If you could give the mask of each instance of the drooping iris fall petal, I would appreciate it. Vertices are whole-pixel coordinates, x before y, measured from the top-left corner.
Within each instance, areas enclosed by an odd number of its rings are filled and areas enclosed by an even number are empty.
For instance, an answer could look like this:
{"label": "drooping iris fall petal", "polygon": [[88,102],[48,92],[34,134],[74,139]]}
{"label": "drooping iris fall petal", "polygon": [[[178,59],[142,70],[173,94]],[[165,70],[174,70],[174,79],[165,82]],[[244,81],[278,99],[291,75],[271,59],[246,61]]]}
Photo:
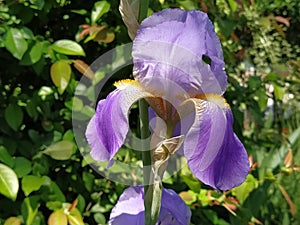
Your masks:
{"label": "drooping iris fall petal", "polygon": [[116,83],[117,89],[108,95],[106,99],[99,101],[96,112],[90,121],[87,128],[86,133],[87,140],[91,148],[91,156],[96,160],[102,161],[111,160],[116,153],[123,144],[129,129],[128,118],[129,109],[138,99],[153,96],[149,93],[145,92],[138,82],[131,80],[123,80]]}
{"label": "drooping iris fall petal", "polygon": [[[122,225],[126,224],[135,225],[144,225],[144,190],[142,186],[133,186],[135,187],[130,187],[123,192],[114,208],[113,208],[110,216],[109,225]],[[171,189],[163,189],[162,194],[162,202],[161,209],[157,223],[157,225],[189,225],[191,214],[190,210],[180,197]]]}
{"label": "drooping iris fall petal", "polygon": [[[135,77],[143,86],[154,88],[152,77],[159,77],[164,78],[167,83],[169,79],[180,86],[186,91],[192,95],[202,93],[206,93],[223,94],[226,88],[227,82],[227,77],[223,67],[225,66],[220,42],[208,17],[205,13],[198,11],[187,11],[179,9],[166,9],[149,17],[143,21],[138,32],[133,44],[133,49],[134,71]],[[211,61],[204,63],[205,59]]]}
{"label": "drooping iris fall petal", "polygon": [[204,100],[200,99],[191,99],[184,105],[185,109],[195,107],[194,122],[187,132],[184,144],[184,154],[188,161],[189,166],[194,175],[203,182],[218,190],[228,190],[241,184],[245,179],[249,171],[249,163],[246,150],[243,145],[234,133],[232,128],[233,120],[232,113],[230,109],[220,96],[214,98],[214,103],[208,99]]}

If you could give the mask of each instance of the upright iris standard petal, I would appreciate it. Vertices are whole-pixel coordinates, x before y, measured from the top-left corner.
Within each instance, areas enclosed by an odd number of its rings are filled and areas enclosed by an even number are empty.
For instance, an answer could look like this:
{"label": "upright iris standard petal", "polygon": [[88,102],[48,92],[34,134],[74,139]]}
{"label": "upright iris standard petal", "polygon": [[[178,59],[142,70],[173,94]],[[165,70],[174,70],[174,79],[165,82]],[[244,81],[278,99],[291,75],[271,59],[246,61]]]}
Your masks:
{"label": "upright iris standard petal", "polygon": [[[135,225],[144,225],[144,190],[142,186],[135,186],[127,189],[123,192],[114,208],[113,208],[110,216],[109,225],[122,225],[126,224]],[[180,197],[172,190],[168,189],[163,189],[162,196],[162,202],[160,214],[156,225],[189,225],[191,214],[190,210]]]}
{"label": "upright iris standard petal", "polygon": [[241,184],[245,179],[249,171],[249,163],[246,150],[243,145],[234,133],[232,127],[233,119],[231,111],[225,102],[221,97],[215,97],[214,102],[207,101],[200,99],[191,99],[183,106],[187,108],[195,107],[195,116],[193,124],[187,133],[184,145],[184,154],[188,161],[189,166],[194,175],[203,182],[218,190],[228,190]]}
{"label": "upright iris standard petal", "polygon": [[[157,77],[164,78],[166,83],[170,80],[178,84],[186,91],[192,95],[202,93],[208,93],[223,94],[226,88],[227,82],[227,78],[224,69],[224,61],[220,42],[208,17],[205,13],[198,11],[186,11],[179,9],[168,9],[155,13],[151,16],[143,21],[138,32],[133,44],[134,71],[136,79],[140,81],[144,87],[152,87],[152,78]],[[204,58],[211,62],[204,63]]]}
{"label": "upright iris standard petal", "polygon": [[138,82],[129,80],[119,81],[116,85],[118,89],[109,94],[106,99],[102,100],[98,103],[97,109],[95,114],[90,121],[87,128],[86,133],[87,140],[92,150],[90,155],[96,160],[102,161],[111,160],[116,153],[124,142],[127,133],[129,128],[128,121],[128,112],[133,103],[137,101],[138,99],[153,96],[149,93],[145,92]]}

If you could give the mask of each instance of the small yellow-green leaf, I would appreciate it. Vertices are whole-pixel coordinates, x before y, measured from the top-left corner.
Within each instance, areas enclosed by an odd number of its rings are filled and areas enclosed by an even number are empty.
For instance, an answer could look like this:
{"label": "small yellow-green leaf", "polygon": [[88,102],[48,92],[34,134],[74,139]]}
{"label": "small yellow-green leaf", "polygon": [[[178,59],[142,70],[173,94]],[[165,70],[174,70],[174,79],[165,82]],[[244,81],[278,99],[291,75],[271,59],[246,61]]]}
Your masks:
{"label": "small yellow-green leaf", "polygon": [[22,223],[21,219],[20,219],[16,217],[9,217],[4,223],[4,225],[21,225],[21,221]]}
{"label": "small yellow-green leaf", "polygon": [[59,40],[53,43],[51,47],[52,47],[53,50],[59,53],[67,55],[72,55],[85,56],[85,53],[82,47],[77,43],[71,40],[61,39],[63,40]]}
{"label": "small yellow-green leaf", "polygon": [[50,180],[49,178],[45,176],[41,177],[30,175],[26,176],[22,179],[22,189],[27,197],[31,192],[36,191],[40,189],[42,185],[44,185],[48,183],[50,184]]}
{"label": "small yellow-green leaf", "polygon": [[14,171],[10,168],[3,164],[0,164],[0,193],[14,201],[16,199],[19,188],[19,184],[17,176]]}
{"label": "small yellow-green leaf", "polygon": [[70,212],[67,217],[68,217],[69,224],[72,225],[84,225],[83,219],[81,215],[81,214],[77,208],[75,208],[71,211]]}
{"label": "small yellow-green leaf", "polygon": [[273,81],[274,90],[274,94],[277,99],[282,100],[284,96],[285,92],[284,88],[283,87],[279,85],[274,82]]}
{"label": "small yellow-green leaf", "polygon": [[49,216],[48,221],[48,225],[68,225],[67,217],[64,212],[63,209],[61,209],[56,211],[55,211]]}
{"label": "small yellow-green leaf", "polygon": [[77,111],[81,111],[83,107],[83,102],[80,98],[76,97],[74,97],[73,100],[73,105],[72,110]]}
{"label": "small yellow-green leaf", "polygon": [[48,155],[54,159],[59,160],[67,160],[71,157],[74,152],[75,145],[73,142],[66,140],[64,140],[53,144],[47,148],[42,152],[47,155]]}
{"label": "small yellow-green leaf", "polygon": [[179,196],[189,205],[190,205],[197,200],[197,194],[190,190],[188,191],[184,191],[179,193]]}
{"label": "small yellow-green leaf", "polygon": [[53,64],[52,64],[50,72],[51,76],[51,78],[56,87],[59,89],[60,93],[63,93],[64,91],[67,87],[70,80],[71,74],[71,68],[69,64],[69,63],[64,60],[60,60]]}
{"label": "small yellow-green leaf", "polygon": [[109,3],[106,1],[99,1],[94,4],[94,7],[91,14],[91,18],[92,24],[96,23],[102,16],[103,15],[109,11],[110,7],[110,3]]}
{"label": "small yellow-green leaf", "polygon": [[241,204],[244,202],[252,190],[253,190],[258,187],[258,182],[254,176],[250,174],[249,174],[246,179],[244,183],[239,186],[234,188],[234,191],[238,199]]}

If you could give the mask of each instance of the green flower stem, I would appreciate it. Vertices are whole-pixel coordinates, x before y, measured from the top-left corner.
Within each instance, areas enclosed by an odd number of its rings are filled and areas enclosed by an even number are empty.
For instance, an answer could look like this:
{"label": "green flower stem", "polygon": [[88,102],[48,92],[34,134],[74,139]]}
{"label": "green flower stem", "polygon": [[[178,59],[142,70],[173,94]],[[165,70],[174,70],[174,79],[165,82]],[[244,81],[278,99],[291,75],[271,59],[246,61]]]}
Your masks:
{"label": "green flower stem", "polygon": [[[144,188],[144,196],[145,218],[145,225],[155,225],[157,218],[158,217],[154,215],[158,215],[159,209],[154,211],[158,211],[157,212],[153,212],[153,200],[154,186],[150,182],[151,176],[153,176],[151,168],[152,168],[152,159],[149,143],[145,141],[141,147],[142,147],[143,172]],[[144,100],[140,100],[139,103],[140,121],[141,139],[144,140],[149,137],[150,134],[149,130],[148,109],[148,105],[146,101]]]}
{"label": "green flower stem", "polygon": [[[152,153],[150,150],[150,146],[147,142],[143,142],[142,149],[143,168],[144,168],[143,172],[144,186],[144,195],[145,217],[145,225],[155,225],[157,221],[160,210],[162,190],[161,179],[157,173],[154,174],[152,169],[153,167],[152,157]],[[144,140],[149,137],[150,133],[149,130],[148,109],[148,105],[145,100],[139,100],[140,119],[141,139]],[[139,11],[139,23],[147,17],[148,13],[149,0],[140,0]]]}

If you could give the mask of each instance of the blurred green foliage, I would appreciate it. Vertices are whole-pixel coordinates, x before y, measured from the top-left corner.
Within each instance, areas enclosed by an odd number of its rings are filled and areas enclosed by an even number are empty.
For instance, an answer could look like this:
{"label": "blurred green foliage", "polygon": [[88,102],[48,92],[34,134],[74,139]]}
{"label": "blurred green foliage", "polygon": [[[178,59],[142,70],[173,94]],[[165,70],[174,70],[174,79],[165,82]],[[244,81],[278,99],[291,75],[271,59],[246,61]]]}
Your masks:
{"label": "blurred green foliage", "polygon": [[[111,210],[125,186],[105,179],[95,172],[84,160],[75,142],[72,127],[72,108],[80,112],[80,119],[87,120],[94,112],[93,106],[85,105],[74,96],[75,87],[84,74],[90,79],[98,82],[101,78],[88,69],[88,65],[110,49],[130,41],[118,9],[118,1],[26,0],[0,0],[0,134],[0,224],[52,225],[57,224],[106,224]],[[300,225],[300,190],[298,186],[300,179],[300,106],[299,102],[300,82],[300,69],[299,50],[300,32],[298,28],[300,5],[298,0],[275,1],[267,0],[164,0],[156,1],[152,0],[149,13],[170,7],[179,7],[190,10],[195,9],[207,12],[214,24],[222,43],[229,81],[229,86],[225,95],[232,108],[235,118],[234,129],[245,145],[251,158],[251,173],[244,184],[228,192],[218,193],[197,181],[186,167],[165,182],[165,186],[176,190],[192,210],[192,225],[217,224],[222,225],[265,224]],[[118,157],[128,160],[138,160],[138,154],[121,151]],[[131,116],[132,130],[137,133],[137,110],[133,109]],[[113,88],[107,85],[99,97],[103,98]],[[131,76],[127,74],[116,74],[115,80]]]}

